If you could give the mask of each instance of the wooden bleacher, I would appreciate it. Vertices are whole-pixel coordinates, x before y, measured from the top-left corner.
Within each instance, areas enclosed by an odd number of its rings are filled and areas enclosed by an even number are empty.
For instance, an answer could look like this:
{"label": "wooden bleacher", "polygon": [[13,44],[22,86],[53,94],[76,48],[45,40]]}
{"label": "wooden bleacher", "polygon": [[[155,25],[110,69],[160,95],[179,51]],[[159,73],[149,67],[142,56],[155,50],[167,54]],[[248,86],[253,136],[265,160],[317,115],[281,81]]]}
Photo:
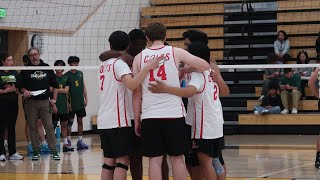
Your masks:
{"label": "wooden bleacher", "polygon": [[[209,48],[212,49],[223,49],[224,47],[224,40],[220,39],[211,39],[213,40],[209,40],[208,45]],[[175,47],[184,48],[184,41],[182,40],[178,41],[167,41],[170,45]]]}
{"label": "wooden bleacher", "polygon": [[235,2],[243,2],[243,0],[152,0],[151,3],[153,5],[170,5],[185,4],[189,4],[206,3],[213,3],[217,2],[218,3]]}
{"label": "wooden bleacher", "polygon": [[[221,27],[214,27],[212,28],[189,28],[192,29],[193,29],[201,31],[205,33],[206,33],[209,38],[214,37],[223,37],[224,35],[224,29]],[[167,29],[167,38],[170,39],[182,39],[182,34],[188,30],[188,29]]]}
{"label": "wooden bleacher", "polygon": [[[260,97],[261,96],[262,88],[263,87],[255,87],[255,93],[256,97]],[[306,96],[313,96],[313,94],[310,88],[309,87],[305,87],[305,90]]]}
{"label": "wooden bleacher", "polygon": [[320,114],[280,114],[264,115],[244,114],[239,114],[239,125],[320,125]]}
{"label": "wooden bleacher", "polygon": [[[300,100],[298,106],[298,110],[313,111],[318,111],[318,101],[316,100]],[[247,110],[249,111],[253,111],[254,106],[257,106],[261,104],[261,101],[257,100],[248,100],[247,103]],[[290,105],[289,108],[290,109],[291,109]]]}

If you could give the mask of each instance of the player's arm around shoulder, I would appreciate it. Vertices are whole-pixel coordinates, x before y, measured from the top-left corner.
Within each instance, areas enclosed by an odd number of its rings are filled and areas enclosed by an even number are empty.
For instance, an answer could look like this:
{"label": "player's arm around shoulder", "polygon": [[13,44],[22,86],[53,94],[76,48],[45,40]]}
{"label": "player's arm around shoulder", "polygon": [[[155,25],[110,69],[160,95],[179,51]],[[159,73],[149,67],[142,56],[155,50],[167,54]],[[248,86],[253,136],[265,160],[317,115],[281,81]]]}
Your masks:
{"label": "player's arm around shoulder", "polygon": [[230,90],[228,86],[225,82],[223,78],[219,69],[219,68],[216,63],[212,62],[211,61],[210,66],[212,70],[210,75],[211,75],[212,80],[218,84],[219,86],[219,91],[220,91],[219,95],[224,96],[228,96],[230,94]]}
{"label": "player's arm around shoulder", "polygon": [[[126,85],[126,87],[132,91],[139,87],[148,74],[150,70],[152,70],[158,68],[159,66],[160,61],[164,59],[164,57],[165,56],[154,59],[149,60],[142,69],[140,69],[141,57],[141,56],[139,53],[135,58],[133,64],[134,78],[130,73],[130,76],[128,75],[121,77],[122,82]],[[127,67],[129,68],[128,65]]]}
{"label": "player's arm around shoulder", "polygon": [[184,49],[174,47],[174,56],[178,63],[182,62],[191,67],[195,68],[201,72],[202,72],[209,69],[210,67],[210,65],[204,60],[191,54],[185,50],[182,50]]}
{"label": "player's arm around shoulder", "polygon": [[316,84],[318,80],[318,79],[319,67],[315,69],[311,75],[309,80],[308,82],[308,86],[309,86],[311,90],[315,97],[316,96],[318,99],[319,97],[319,86],[318,88]]}

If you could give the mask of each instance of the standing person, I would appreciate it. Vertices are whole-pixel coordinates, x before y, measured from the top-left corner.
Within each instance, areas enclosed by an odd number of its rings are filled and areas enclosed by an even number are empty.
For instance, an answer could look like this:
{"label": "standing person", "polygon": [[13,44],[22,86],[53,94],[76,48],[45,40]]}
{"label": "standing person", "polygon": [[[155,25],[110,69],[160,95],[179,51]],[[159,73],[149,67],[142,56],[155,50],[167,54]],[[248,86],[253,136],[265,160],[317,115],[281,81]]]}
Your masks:
{"label": "standing person", "polygon": [[[293,71],[301,76],[301,89],[302,97],[304,100],[306,96],[305,91],[305,87],[307,87],[308,81],[310,77],[312,72],[312,68],[308,68],[309,67],[305,68],[298,68]],[[309,64],[310,60],[307,51],[303,50],[302,50],[298,52],[297,59],[297,64]]]}
{"label": "standing person", "polygon": [[282,62],[285,64],[289,61],[291,60],[291,56],[289,55],[290,51],[290,43],[288,39],[288,37],[285,31],[281,30],[278,32],[278,36],[276,41],[274,41],[274,51],[275,53],[281,61]]}
{"label": "standing person", "polygon": [[[320,84],[319,82],[320,78],[320,69],[318,68],[317,67],[310,77],[308,84],[314,96],[318,98],[319,100]],[[317,139],[317,149],[315,163],[315,167],[319,169],[320,167],[320,134]],[[319,101],[318,103],[319,111],[320,109],[320,100],[317,101]]]}
{"label": "standing person", "polygon": [[292,99],[292,109],[291,114],[297,114],[298,112],[298,103],[301,97],[301,78],[299,74],[294,74],[291,68],[285,68],[284,71],[284,75],[281,79],[280,83],[281,95],[281,100],[284,107],[284,108],[281,112],[281,114],[287,114],[289,113],[288,106],[289,108],[288,99],[290,95]]}
{"label": "standing person", "polygon": [[[74,149],[68,142],[67,135],[68,127],[67,123],[70,118],[69,114],[68,105],[68,99],[69,85],[70,83],[68,77],[65,75],[63,75],[63,70],[56,70],[56,76],[57,82],[59,86],[58,92],[56,105],[58,110],[57,114],[54,113],[52,118],[53,120],[54,130],[57,126],[58,121],[60,121],[62,138],[63,138],[63,152],[74,151]],[[66,66],[65,62],[62,60],[59,60],[55,61],[54,66]]]}
{"label": "standing person", "polygon": [[[149,176],[151,180],[162,180],[161,166],[164,154],[168,154],[170,160],[173,168],[173,174],[174,178],[179,180],[186,179],[186,169],[183,158],[185,143],[185,130],[184,107],[181,98],[177,96],[168,94],[153,94],[148,90],[149,82],[154,82],[157,80],[164,81],[171,86],[180,87],[179,76],[179,63],[184,63],[201,71],[207,70],[211,67],[203,60],[193,55],[182,49],[164,45],[166,34],[166,28],[162,23],[155,22],[149,24],[145,31],[148,42],[151,46],[147,48],[135,57],[133,64],[133,74],[136,75],[144,68],[149,60],[156,57],[165,56],[165,60],[161,64],[159,68],[152,70],[144,80],[140,87],[133,92],[133,96],[135,127],[135,131],[137,135],[142,137],[143,156],[149,157]],[[140,102],[142,97],[142,107],[136,104]]]}
{"label": "standing person", "polygon": [[[51,152],[52,159],[56,160],[60,160],[60,157],[57,151],[56,146],[56,142],[55,135],[52,124],[52,111],[55,112],[57,111],[55,103],[56,103],[57,91],[58,86],[53,70],[22,70],[20,76],[21,74],[21,80],[20,87],[21,91],[26,99],[24,106],[27,117],[27,122],[29,126],[31,139],[33,150],[33,155],[32,160],[40,160],[40,154],[38,126],[38,121],[40,118],[45,129],[49,147]],[[33,47],[28,50],[28,54],[30,59],[30,63],[26,66],[42,67],[40,66],[49,66],[40,59],[40,54],[38,49]],[[49,101],[50,93],[50,87],[53,87],[53,98]]]}
{"label": "standing person", "polygon": [[[100,91],[100,107],[97,124],[100,131],[101,146],[103,150],[104,158],[104,163],[102,167],[101,179],[117,179],[121,180],[127,178],[127,172],[129,164],[129,156],[132,150],[133,136],[129,112],[128,108],[130,107],[128,97],[127,88],[131,91],[138,87],[143,80],[152,69],[158,67],[159,61],[154,60],[149,62],[139,74],[133,78],[129,66],[120,58],[111,58],[100,65],[99,83]],[[123,51],[129,46],[129,37],[125,32],[119,31],[115,31],[109,36],[110,48],[114,51]]]}
{"label": "standing person", "polygon": [[[18,112],[18,97],[16,85],[18,76],[18,72],[14,70],[0,70],[0,112],[1,116],[0,125],[0,161],[6,161],[6,152],[3,139],[5,130],[7,130],[8,136],[8,147],[9,155],[8,160],[22,160],[23,156],[16,152],[16,123]],[[1,60],[3,66],[13,66],[13,57],[9,55],[5,55]]]}
{"label": "standing person", "polygon": [[[89,149],[89,146],[85,144],[82,138],[83,134],[83,119],[86,115],[86,111],[85,107],[87,106],[88,100],[87,96],[87,92],[83,77],[83,72],[75,69],[72,69],[65,74],[69,79],[70,84],[69,85],[69,92],[71,100],[71,106],[70,119],[68,123],[69,128],[68,129],[68,136],[69,146],[71,146],[71,130],[75,115],[77,116],[78,132],[77,150]],[[80,61],[79,57],[75,56],[70,56],[68,59],[68,64],[71,66],[78,66]]]}
{"label": "standing person", "polygon": [[[145,34],[142,30],[138,29],[133,29],[128,34],[130,39],[129,48],[125,51],[115,51],[111,50],[101,53],[99,57],[101,61],[105,61],[112,58],[116,58],[121,57],[121,59],[125,61],[132,70],[132,66],[133,58],[141,52],[145,48],[147,44],[147,40]],[[129,155],[130,159],[130,169],[131,175],[133,180],[142,180],[143,178],[142,150],[141,143],[141,138],[136,135],[133,130],[133,152]],[[167,156],[164,156],[162,166],[162,180],[169,180],[169,171],[167,161]],[[132,125],[134,128],[134,118],[132,104],[132,91],[128,90],[128,97],[129,107],[128,109],[131,120]]]}
{"label": "standing person", "polygon": [[[45,134],[43,126],[41,120],[38,120],[38,128],[39,138],[41,142],[41,151],[42,153],[46,153],[49,152],[49,148],[45,138]],[[33,151],[30,134],[28,123],[26,123],[25,126],[25,134],[27,142],[27,152],[29,153],[33,153]],[[28,54],[24,55],[22,59],[23,61],[24,66],[27,66],[30,62]],[[22,104],[23,109],[26,109],[24,108],[25,102],[25,97],[22,96]],[[25,111],[24,111],[24,115],[26,120],[27,120],[27,117]]]}
{"label": "standing person", "polygon": [[[211,69],[202,73],[195,73],[195,72],[187,74],[187,88],[177,88],[168,86],[162,82],[155,84],[150,84],[150,91],[156,93],[168,93],[183,97],[189,97],[188,106],[188,113],[185,121],[192,126],[192,130],[190,134],[193,141],[193,146],[198,146],[198,148],[193,149],[192,155],[197,155],[192,157],[193,161],[189,164],[192,166],[190,171],[192,179],[226,179],[223,175],[224,168],[220,165],[219,158],[220,150],[222,145],[223,129],[223,123],[224,123],[221,104],[219,98],[220,90],[223,95],[229,95],[229,89],[220,74],[219,68],[215,67],[217,71],[216,73]],[[205,59],[209,64],[210,60],[210,50],[207,45],[198,42],[188,45],[188,51],[192,54]]]}

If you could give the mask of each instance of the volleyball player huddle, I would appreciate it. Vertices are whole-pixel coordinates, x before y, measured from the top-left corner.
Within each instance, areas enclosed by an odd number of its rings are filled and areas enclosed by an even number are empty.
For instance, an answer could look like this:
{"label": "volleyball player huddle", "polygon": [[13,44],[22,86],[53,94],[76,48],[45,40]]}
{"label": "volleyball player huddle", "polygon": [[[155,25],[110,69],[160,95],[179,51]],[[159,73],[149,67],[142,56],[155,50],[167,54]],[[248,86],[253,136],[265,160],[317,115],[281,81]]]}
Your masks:
{"label": "volleyball player huddle", "polygon": [[[222,159],[221,150],[223,146],[223,119],[222,108],[219,98],[219,94],[228,94],[229,90],[221,76],[218,68],[214,63],[210,63],[210,50],[205,43],[200,42],[188,44],[188,52],[182,49],[164,45],[166,34],[166,28],[163,24],[154,22],[148,25],[145,30],[148,47],[135,56],[133,62],[131,70],[127,63],[131,59],[123,53],[132,41],[127,34],[121,31],[116,31],[110,35],[109,39],[111,51],[116,58],[110,58],[102,63],[99,70],[100,107],[97,125],[100,130],[101,144],[104,156],[101,179],[126,179],[128,167],[130,163],[130,156],[138,151],[142,151],[143,156],[149,157],[149,180],[159,180],[169,178],[163,176],[162,164],[164,155],[168,155],[171,162],[174,179],[186,179],[187,167],[192,179],[225,179],[224,169],[221,165]],[[187,116],[181,97],[189,97]],[[187,87],[181,89],[179,77],[186,77]],[[141,147],[134,146],[140,139],[134,136],[141,136]],[[135,176],[131,166],[132,179],[142,179],[142,177]],[[185,68],[178,69],[181,64],[185,65]],[[194,33],[204,35],[202,32],[194,31]],[[133,91],[131,103],[130,91]],[[133,117],[129,110],[133,109]],[[135,123],[130,123],[133,118]]]}

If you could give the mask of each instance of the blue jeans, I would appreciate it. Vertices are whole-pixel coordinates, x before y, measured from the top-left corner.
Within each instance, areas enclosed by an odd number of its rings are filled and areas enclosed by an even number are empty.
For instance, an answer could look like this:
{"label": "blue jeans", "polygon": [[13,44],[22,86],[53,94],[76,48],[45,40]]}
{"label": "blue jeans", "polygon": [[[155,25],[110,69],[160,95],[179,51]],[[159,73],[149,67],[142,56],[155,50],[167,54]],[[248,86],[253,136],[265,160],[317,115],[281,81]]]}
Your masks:
{"label": "blue jeans", "polygon": [[263,110],[268,110],[270,114],[280,114],[281,110],[282,109],[278,106],[275,106],[269,109],[266,108],[261,106],[255,106],[254,109],[254,111],[257,111],[260,115]]}

